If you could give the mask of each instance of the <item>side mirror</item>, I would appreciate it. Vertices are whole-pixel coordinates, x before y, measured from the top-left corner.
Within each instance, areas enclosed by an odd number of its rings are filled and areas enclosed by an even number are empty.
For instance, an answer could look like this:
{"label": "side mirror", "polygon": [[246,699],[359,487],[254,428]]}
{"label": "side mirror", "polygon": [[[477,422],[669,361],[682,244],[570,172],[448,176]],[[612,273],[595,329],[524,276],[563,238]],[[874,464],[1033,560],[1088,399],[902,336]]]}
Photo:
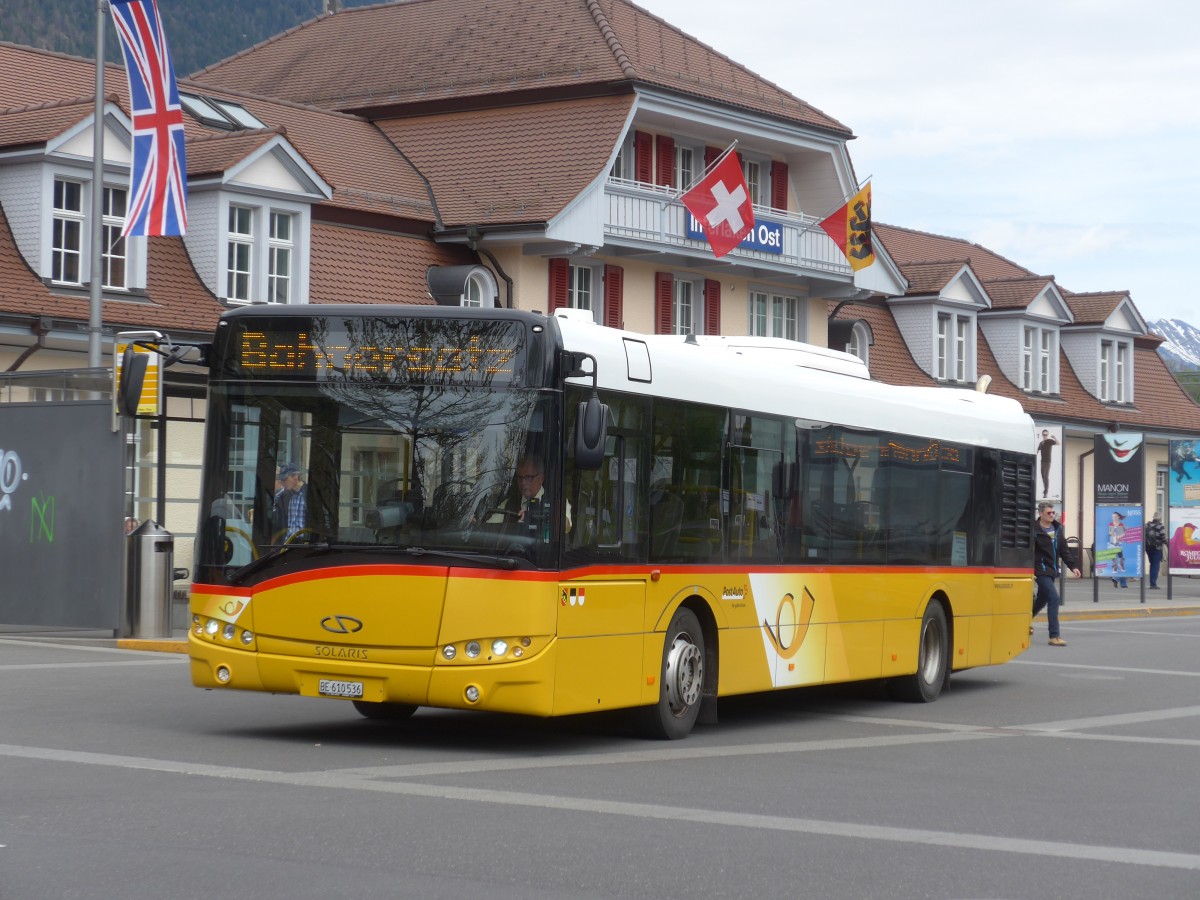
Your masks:
{"label": "side mirror", "polygon": [[149,355],[135,352],[132,344],[126,346],[122,358],[121,373],[117,393],[117,405],[121,414],[127,417],[136,417],[149,360]]}
{"label": "side mirror", "polygon": [[575,466],[582,470],[598,470],[602,464],[607,436],[608,407],[594,394],[588,401],[579,404],[576,420],[574,443]]}

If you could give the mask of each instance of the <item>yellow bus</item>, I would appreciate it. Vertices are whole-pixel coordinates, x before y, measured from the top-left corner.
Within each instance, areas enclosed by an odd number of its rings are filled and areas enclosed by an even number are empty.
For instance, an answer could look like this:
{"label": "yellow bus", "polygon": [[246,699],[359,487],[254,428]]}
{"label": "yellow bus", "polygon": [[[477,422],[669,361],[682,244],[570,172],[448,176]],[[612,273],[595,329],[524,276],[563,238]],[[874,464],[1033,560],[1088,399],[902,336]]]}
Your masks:
{"label": "yellow bus", "polygon": [[720,696],[882,678],[898,698],[928,702],[938,697],[953,670],[1007,662],[1028,647],[1032,600],[1033,463],[1030,420],[1016,402],[972,390],[888,386],[871,380],[863,364],[850,355],[783,340],[642,335],[606,328],[567,310],[551,316],[505,309],[348,305],[238,309],[223,315],[209,348],[209,410],[189,640],[192,681],[206,689],[263,691],[348,701],[366,718],[405,719],[421,706],[550,716],[628,708],[646,735],[682,739],[698,721],[712,723]]}

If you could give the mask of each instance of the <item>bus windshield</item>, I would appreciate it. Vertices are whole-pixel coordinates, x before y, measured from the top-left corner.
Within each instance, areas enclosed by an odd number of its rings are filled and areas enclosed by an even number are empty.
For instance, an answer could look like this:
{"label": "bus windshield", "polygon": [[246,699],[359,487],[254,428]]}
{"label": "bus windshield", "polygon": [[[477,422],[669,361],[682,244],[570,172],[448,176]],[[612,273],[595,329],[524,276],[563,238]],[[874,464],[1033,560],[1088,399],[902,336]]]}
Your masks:
{"label": "bus windshield", "polygon": [[[462,565],[498,565],[509,568],[551,565],[559,518],[551,486],[560,483],[555,454],[546,452],[555,421],[554,393],[458,385],[408,385],[332,382],[283,383],[247,381],[211,384],[208,446],[213,457],[207,460],[197,563],[199,579],[213,584],[237,583],[287,570],[287,560],[308,566],[340,563],[345,552],[386,555],[393,561]],[[522,503],[522,473],[526,492],[536,483],[534,504]]]}

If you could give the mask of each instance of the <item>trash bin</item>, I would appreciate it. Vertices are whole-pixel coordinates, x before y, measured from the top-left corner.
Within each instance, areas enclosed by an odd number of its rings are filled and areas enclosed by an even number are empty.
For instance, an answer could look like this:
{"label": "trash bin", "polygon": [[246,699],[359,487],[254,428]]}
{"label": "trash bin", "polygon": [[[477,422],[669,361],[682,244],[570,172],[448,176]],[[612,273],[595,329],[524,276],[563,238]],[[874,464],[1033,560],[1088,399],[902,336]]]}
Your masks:
{"label": "trash bin", "polygon": [[128,536],[128,570],[125,627],[126,636],[137,638],[169,638],[171,633],[171,609],[174,573],[173,564],[173,535],[148,518]]}

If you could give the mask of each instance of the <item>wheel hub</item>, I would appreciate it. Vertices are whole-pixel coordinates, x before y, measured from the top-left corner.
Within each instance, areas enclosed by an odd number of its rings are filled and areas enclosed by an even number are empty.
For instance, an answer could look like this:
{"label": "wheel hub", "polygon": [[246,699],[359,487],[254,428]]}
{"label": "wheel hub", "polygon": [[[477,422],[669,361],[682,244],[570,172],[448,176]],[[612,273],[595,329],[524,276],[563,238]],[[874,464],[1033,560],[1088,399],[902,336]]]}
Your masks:
{"label": "wheel hub", "polygon": [[699,648],[692,642],[687,634],[679,634],[675,639],[667,655],[666,674],[666,691],[668,704],[673,715],[679,716],[699,701],[703,684],[703,659]]}

